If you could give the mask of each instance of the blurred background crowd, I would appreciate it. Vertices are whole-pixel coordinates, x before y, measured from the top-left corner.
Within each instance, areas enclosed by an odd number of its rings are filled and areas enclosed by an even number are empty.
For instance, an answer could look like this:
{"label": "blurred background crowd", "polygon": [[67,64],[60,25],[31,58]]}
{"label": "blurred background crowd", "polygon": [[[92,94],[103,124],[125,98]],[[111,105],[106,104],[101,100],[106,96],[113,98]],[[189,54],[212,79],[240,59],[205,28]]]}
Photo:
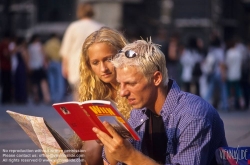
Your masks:
{"label": "blurred background crowd", "polygon": [[[226,111],[233,110],[249,110],[250,92],[250,0],[244,0],[161,0],[89,0],[95,9],[95,15],[94,19],[106,26],[120,30],[130,42],[140,38],[147,39],[151,38],[153,42],[159,44],[165,56],[170,78],[175,79],[183,90],[199,95],[214,105],[217,109]],[[64,101],[71,91],[68,81],[61,74],[61,57],[59,53],[62,39],[66,29],[71,22],[76,20],[75,11],[78,3],[84,1],[72,0],[0,0],[0,83],[1,104],[19,104],[38,103],[50,104],[56,102]]]}

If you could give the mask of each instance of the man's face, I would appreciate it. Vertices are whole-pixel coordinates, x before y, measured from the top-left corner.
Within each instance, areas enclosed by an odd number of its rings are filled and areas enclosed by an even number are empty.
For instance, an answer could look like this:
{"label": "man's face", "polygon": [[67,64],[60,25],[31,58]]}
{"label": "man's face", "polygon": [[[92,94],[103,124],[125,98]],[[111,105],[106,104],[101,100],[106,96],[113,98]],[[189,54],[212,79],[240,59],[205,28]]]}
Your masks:
{"label": "man's face", "polygon": [[144,75],[134,67],[130,66],[122,68],[117,68],[117,80],[120,84],[120,95],[127,98],[128,102],[133,108],[137,109],[141,108],[146,107],[150,109],[154,104],[156,98],[157,90],[156,86],[152,83],[148,82]]}

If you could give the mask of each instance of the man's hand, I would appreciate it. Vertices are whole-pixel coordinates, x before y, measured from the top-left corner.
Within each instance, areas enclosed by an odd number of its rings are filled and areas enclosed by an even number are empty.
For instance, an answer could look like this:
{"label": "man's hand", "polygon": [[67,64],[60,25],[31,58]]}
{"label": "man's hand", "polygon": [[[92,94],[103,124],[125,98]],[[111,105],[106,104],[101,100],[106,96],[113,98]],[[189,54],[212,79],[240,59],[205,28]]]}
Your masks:
{"label": "man's hand", "polygon": [[128,140],[122,138],[114,129],[108,122],[104,122],[103,124],[108,131],[112,137],[111,137],[105,133],[98,129],[94,127],[93,130],[102,143],[104,145],[107,158],[110,156],[114,159],[121,162],[126,162],[133,157],[133,153],[134,154],[136,150],[135,149]]}
{"label": "man's hand", "polygon": [[116,164],[118,160],[119,161],[124,163],[128,165],[146,165],[144,164],[151,165],[160,165],[157,163],[152,159],[146,156],[140,152],[136,150],[128,140],[122,138],[114,129],[109,123],[105,122],[103,122],[104,125],[106,129],[107,129],[111,136],[110,136],[98,129],[94,127],[93,130],[96,134],[97,136],[104,146],[106,156],[108,160],[111,165]]}

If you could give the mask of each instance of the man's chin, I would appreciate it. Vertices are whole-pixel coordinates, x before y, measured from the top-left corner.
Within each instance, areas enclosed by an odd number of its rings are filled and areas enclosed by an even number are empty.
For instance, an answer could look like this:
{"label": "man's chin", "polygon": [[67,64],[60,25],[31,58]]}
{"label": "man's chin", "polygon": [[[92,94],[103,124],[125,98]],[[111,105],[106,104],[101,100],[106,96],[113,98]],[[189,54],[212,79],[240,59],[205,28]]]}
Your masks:
{"label": "man's chin", "polygon": [[137,104],[133,104],[133,106],[131,103],[132,108],[137,109],[141,109],[142,107],[141,106]]}

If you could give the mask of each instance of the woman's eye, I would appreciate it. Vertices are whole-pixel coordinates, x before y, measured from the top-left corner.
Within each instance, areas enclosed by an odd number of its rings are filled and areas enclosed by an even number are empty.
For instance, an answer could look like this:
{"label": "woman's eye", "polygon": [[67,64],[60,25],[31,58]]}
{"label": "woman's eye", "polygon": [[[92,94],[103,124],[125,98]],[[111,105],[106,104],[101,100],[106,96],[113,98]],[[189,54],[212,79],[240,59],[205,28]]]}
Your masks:
{"label": "woman's eye", "polygon": [[98,61],[94,61],[93,60],[92,65],[97,65],[98,63]]}

